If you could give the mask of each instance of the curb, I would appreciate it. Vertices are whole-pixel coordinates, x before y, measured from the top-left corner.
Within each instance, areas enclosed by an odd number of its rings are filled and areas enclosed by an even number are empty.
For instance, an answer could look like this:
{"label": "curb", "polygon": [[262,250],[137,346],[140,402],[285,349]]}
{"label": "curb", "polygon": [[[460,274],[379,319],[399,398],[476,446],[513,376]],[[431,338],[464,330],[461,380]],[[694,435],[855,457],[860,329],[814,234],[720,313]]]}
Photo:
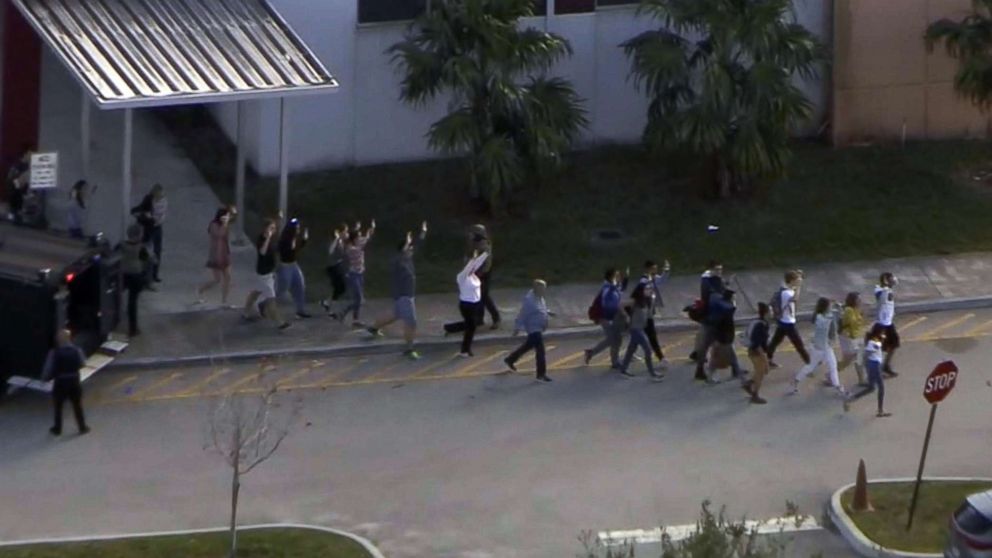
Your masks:
{"label": "curb", "polygon": [[[212,528],[125,534],[35,539],[18,541],[0,541],[0,547],[22,546],[29,545],[118,540],[157,537],[173,536],[225,532],[229,531],[229,527]],[[361,545],[373,558],[384,558],[383,554],[368,540],[358,535],[332,528],[305,524],[289,523],[275,523],[240,526],[236,527],[238,531],[245,531],[265,529],[304,529],[325,532],[350,539]]]}
{"label": "curb", "polygon": [[[861,531],[843,508],[841,501],[841,494],[853,487],[853,482],[842,487],[833,493],[828,510],[831,519],[841,535],[857,554],[866,558],[943,558],[943,553],[919,553],[900,551],[881,546],[870,539]],[[924,477],[923,481],[992,482],[992,478],[954,477]],[[916,478],[887,478],[869,481],[868,485],[877,484],[915,482]]]}
{"label": "curb", "polygon": [[[116,359],[104,368],[118,370],[147,368],[161,366],[188,366],[213,363],[217,361],[236,362],[276,356],[307,357],[352,356],[386,354],[400,351],[404,346],[402,340],[385,340],[376,342],[332,344],[321,346],[284,349],[280,348],[232,351],[180,356],[143,357],[132,359]],[[935,300],[901,303],[897,309],[902,313],[929,313],[954,310],[992,308],[992,296],[965,298],[950,298]],[[590,325],[550,329],[545,334],[546,340],[578,338],[599,335],[600,326]],[[698,324],[686,318],[668,318],[656,324],[657,331],[671,333],[697,328]],[[483,334],[476,337],[475,345],[486,346],[513,340],[513,336],[507,333],[497,334]],[[431,349],[454,346],[456,341],[445,339],[430,339],[418,342],[417,346],[422,349]],[[797,312],[797,320],[804,321],[812,318],[813,312]],[[746,325],[754,318],[750,316],[734,320],[737,326]]]}

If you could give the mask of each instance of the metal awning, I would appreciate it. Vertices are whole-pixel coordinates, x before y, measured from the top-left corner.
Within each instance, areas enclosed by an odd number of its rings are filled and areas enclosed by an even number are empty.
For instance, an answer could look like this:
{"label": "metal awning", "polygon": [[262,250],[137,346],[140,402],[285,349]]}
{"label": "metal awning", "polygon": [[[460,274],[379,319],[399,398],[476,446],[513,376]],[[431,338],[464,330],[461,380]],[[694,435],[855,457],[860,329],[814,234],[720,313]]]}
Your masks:
{"label": "metal awning", "polygon": [[290,96],[297,94],[325,92],[338,86],[337,81],[266,0],[13,0],[17,7],[101,109],[150,107]]}

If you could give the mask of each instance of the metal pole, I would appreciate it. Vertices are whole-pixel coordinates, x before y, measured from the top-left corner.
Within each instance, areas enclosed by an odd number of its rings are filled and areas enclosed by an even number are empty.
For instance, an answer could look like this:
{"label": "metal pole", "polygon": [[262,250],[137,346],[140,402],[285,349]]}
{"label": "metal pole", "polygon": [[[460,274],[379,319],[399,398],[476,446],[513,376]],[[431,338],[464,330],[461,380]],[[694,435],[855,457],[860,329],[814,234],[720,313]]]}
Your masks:
{"label": "metal pole", "polygon": [[544,0],[545,4],[546,12],[544,20],[544,27],[546,32],[550,31],[550,21],[554,15],[555,9],[555,0]]}
{"label": "metal pole", "polygon": [[932,428],[934,421],[937,404],[932,405],[923,448],[920,460],[917,477],[912,498],[906,530],[910,530],[913,522],[925,461],[931,436]]}
{"label": "metal pole", "polygon": [[90,145],[91,131],[90,122],[91,106],[86,92],[83,91],[81,97],[81,139],[82,179],[87,180],[90,178]]}
{"label": "metal pole", "polygon": [[121,240],[127,239],[127,226],[131,211],[131,143],[134,132],[134,116],[133,109],[124,109],[124,166],[123,171],[124,175],[121,179]]}
{"label": "metal pole", "polygon": [[279,209],[283,217],[288,218],[288,141],[287,110],[285,98],[280,98],[280,133],[279,137],[280,151],[279,202]]}
{"label": "metal pole", "polygon": [[236,183],[235,202],[239,217],[235,222],[236,226],[235,243],[244,244],[245,234],[244,224],[245,212],[244,193],[245,187],[245,154],[244,143],[243,101],[236,101],[237,113],[236,152]]}

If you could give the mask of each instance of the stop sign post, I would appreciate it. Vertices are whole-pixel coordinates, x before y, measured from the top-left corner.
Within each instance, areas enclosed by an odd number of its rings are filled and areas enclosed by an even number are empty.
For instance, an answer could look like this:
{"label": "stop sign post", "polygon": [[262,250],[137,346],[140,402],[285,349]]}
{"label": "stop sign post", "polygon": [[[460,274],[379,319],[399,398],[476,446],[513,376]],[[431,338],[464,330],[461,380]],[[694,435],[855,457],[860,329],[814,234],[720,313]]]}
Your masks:
{"label": "stop sign post", "polygon": [[913,522],[924,466],[932,431],[936,410],[939,403],[944,400],[954,387],[958,376],[958,369],[953,361],[944,361],[937,365],[925,380],[923,395],[927,402],[931,404],[931,409],[912,499],[910,507],[908,521],[906,529],[910,530]]}

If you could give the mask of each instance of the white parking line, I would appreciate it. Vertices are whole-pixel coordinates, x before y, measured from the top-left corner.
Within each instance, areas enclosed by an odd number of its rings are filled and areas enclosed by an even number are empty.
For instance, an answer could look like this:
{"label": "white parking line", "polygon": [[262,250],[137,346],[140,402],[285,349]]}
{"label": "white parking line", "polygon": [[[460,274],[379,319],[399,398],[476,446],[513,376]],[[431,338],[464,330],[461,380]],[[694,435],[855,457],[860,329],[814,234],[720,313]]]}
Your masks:
{"label": "white parking line", "polygon": [[[626,543],[647,544],[661,543],[664,535],[668,536],[670,541],[677,542],[685,539],[697,531],[697,524],[688,524],[647,529],[604,531],[598,532],[598,541],[607,546],[618,546]],[[744,527],[749,531],[754,530],[759,534],[772,534],[807,531],[818,530],[822,529],[813,516],[787,516],[763,520],[749,520],[744,522]]]}

